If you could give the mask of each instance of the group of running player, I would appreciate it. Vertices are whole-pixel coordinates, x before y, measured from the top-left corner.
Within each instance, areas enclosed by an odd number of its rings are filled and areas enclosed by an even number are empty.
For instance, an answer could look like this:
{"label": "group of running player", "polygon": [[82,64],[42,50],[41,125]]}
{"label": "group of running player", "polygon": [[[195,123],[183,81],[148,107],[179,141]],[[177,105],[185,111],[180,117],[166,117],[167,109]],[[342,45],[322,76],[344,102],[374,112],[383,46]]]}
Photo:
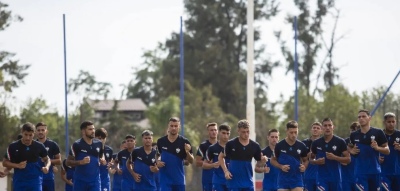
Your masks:
{"label": "group of running player", "polygon": [[[13,191],[55,191],[54,176],[58,171],[57,165],[61,165],[61,175],[66,184],[64,190],[85,191],[107,191],[111,190],[120,191],[185,191],[185,166],[195,162],[196,166],[202,167],[202,191],[254,191],[253,172],[264,173],[263,186],[264,191],[330,190],[334,191],[371,190],[400,190],[400,132],[395,130],[396,117],[392,112],[384,115],[384,131],[370,126],[371,117],[368,110],[359,110],[358,115],[358,122],[351,125],[350,138],[344,139],[334,135],[335,126],[330,118],[311,124],[311,137],[300,142],[297,138],[299,124],[295,121],[289,121],[286,125],[286,138],[279,141],[279,131],[272,128],[268,133],[268,146],[262,150],[259,144],[249,138],[249,122],[241,119],[237,124],[237,137],[230,139],[231,127],[226,124],[208,123],[206,127],[210,138],[201,143],[194,158],[190,141],[179,134],[180,122],[179,118],[173,117],[168,120],[167,135],[158,139],[156,144],[153,143],[153,133],[149,130],[144,130],[141,135],[143,145],[136,148],[136,137],[130,134],[126,135],[117,154],[106,144],[107,132],[104,128],[95,129],[94,124],[87,120],[80,125],[82,137],[72,144],[68,157],[62,161],[58,145],[47,137],[47,124],[40,122],[36,126],[28,122],[21,127],[21,137],[9,145],[2,164],[6,169],[0,176],[5,176],[13,168]],[[252,163],[253,158],[257,161],[253,170]],[[114,175],[111,183],[110,174]],[[37,139],[33,140],[36,133]]]}

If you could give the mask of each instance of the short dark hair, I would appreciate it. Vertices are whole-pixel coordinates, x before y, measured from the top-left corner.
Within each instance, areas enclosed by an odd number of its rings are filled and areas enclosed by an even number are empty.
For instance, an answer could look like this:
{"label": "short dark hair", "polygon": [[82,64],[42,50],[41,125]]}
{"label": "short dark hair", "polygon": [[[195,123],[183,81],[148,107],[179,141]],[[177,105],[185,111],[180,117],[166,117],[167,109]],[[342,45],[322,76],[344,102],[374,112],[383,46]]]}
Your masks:
{"label": "short dark hair", "polygon": [[147,136],[153,136],[153,132],[149,130],[144,130],[141,135],[142,137]]}
{"label": "short dark hair", "polygon": [[35,132],[35,127],[32,123],[28,122],[24,124],[21,129],[22,132],[26,131],[27,132]]}
{"label": "short dark hair", "polygon": [[215,122],[210,122],[212,123],[207,123],[206,127],[208,130],[208,127],[213,126],[217,126],[217,123]]}
{"label": "short dark hair", "polygon": [[243,120],[238,121],[237,126],[239,129],[242,128],[246,129],[250,127],[250,126],[249,122],[245,119],[241,119]]}
{"label": "short dark hair", "polygon": [[391,112],[388,112],[384,114],[384,120],[387,120],[389,118],[393,118],[391,117],[396,118],[396,115],[395,114]]}
{"label": "short dark hair", "polygon": [[94,123],[90,121],[85,121],[83,122],[82,122],[80,126],[80,130],[86,129],[88,126],[94,125]]}
{"label": "short dark hair", "polygon": [[290,120],[286,125],[286,129],[294,128],[298,128],[298,124],[297,121],[293,120]]}
{"label": "short dark hair", "polygon": [[218,128],[219,131],[223,130],[230,131],[231,129],[231,127],[229,125],[225,124],[221,124]]}
{"label": "short dark hair", "polygon": [[169,120],[169,122],[180,122],[180,119],[177,117],[171,117]]}
{"label": "short dark hair", "polygon": [[18,134],[17,139],[18,140],[22,138],[22,135],[20,134]]}
{"label": "short dark hair", "polygon": [[279,133],[277,129],[274,128],[268,131],[268,136],[270,136],[270,134],[275,132],[278,133]]}
{"label": "short dark hair", "polygon": [[353,131],[356,131],[358,129],[359,125],[359,123],[358,122],[354,122],[350,125],[350,129]]}
{"label": "short dark hair", "polygon": [[369,116],[370,116],[370,114],[369,110],[365,109],[361,109],[357,112],[359,113],[364,112]]}
{"label": "short dark hair", "polygon": [[103,139],[107,137],[108,135],[107,131],[105,130],[107,129],[101,128],[100,129],[96,129],[95,132],[95,137],[101,137]]}
{"label": "short dark hair", "polygon": [[43,126],[47,128],[47,124],[45,124],[44,122],[40,122],[36,124],[36,131],[38,127]]}
{"label": "short dark hair", "polygon": [[322,127],[322,124],[319,122],[313,122],[311,125],[311,127],[315,125],[317,125],[321,127]]}
{"label": "short dark hair", "polygon": [[126,142],[126,140],[124,140],[120,142],[122,143],[120,144],[125,144]]}
{"label": "short dark hair", "polygon": [[322,122],[323,123],[328,121],[333,122],[331,118],[327,117],[323,119]]}
{"label": "short dark hair", "polygon": [[125,136],[125,140],[130,139],[134,139],[135,141],[136,137],[133,135],[129,134]]}

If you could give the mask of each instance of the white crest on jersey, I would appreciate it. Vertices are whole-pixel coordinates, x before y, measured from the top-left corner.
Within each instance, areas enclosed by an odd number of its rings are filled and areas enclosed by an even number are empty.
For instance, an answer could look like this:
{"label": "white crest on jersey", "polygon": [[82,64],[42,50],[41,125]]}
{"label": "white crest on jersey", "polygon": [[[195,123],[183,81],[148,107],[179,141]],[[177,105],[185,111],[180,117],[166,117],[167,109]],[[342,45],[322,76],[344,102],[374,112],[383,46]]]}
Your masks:
{"label": "white crest on jersey", "polygon": [[335,152],[336,151],[337,147],[335,144],[332,148]]}
{"label": "white crest on jersey", "polygon": [[375,136],[373,134],[371,137],[371,140],[375,140]]}
{"label": "white crest on jersey", "polygon": [[49,147],[45,147],[47,151],[49,151]]}
{"label": "white crest on jersey", "polygon": [[301,150],[299,149],[297,149],[297,153],[300,154],[301,152]]}
{"label": "white crest on jersey", "polygon": [[99,152],[100,150],[99,146],[98,148],[97,146],[96,151]]}
{"label": "white crest on jersey", "polygon": [[180,151],[180,149],[178,148],[176,148],[176,152],[179,153]]}

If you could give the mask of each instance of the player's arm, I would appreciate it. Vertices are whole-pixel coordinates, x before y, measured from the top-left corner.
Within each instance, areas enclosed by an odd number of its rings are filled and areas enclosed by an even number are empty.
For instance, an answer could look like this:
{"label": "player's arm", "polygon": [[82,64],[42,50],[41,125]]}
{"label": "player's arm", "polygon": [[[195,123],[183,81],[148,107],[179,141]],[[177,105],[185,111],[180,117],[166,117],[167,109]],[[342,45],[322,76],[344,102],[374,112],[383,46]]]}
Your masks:
{"label": "player's arm", "polygon": [[51,163],[51,165],[61,165],[61,157],[60,153],[56,155],[54,155],[54,159],[50,159]]}
{"label": "player's arm", "polygon": [[[387,142],[379,146],[377,144],[376,146],[372,146],[375,150],[382,154],[387,155],[391,154],[390,153],[390,150],[388,146],[388,143]],[[373,145],[373,143],[371,144]]]}
{"label": "player's arm", "polygon": [[196,166],[198,167],[202,167],[203,165],[203,160],[201,156],[196,155],[195,159],[196,161]]}
{"label": "player's arm", "polygon": [[134,177],[134,175],[135,173],[133,169],[134,169],[134,168],[131,157],[126,161],[126,166],[130,174]]}
{"label": "player's arm", "polygon": [[270,164],[277,168],[282,169],[283,165],[278,162],[276,157],[274,156],[272,156],[270,162],[272,163]]}
{"label": "player's arm", "polygon": [[[208,169],[217,168],[219,166],[219,162],[218,161],[215,163],[212,162],[212,153],[209,152],[209,148],[208,148],[205,155],[206,155],[206,158],[200,162],[202,162],[202,168],[204,169]],[[197,155],[196,158],[197,160]]]}
{"label": "player's arm", "polygon": [[61,179],[66,183],[72,186],[73,185],[72,180],[68,180],[66,176],[66,171],[63,166],[61,169],[60,176],[61,174]]}
{"label": "player's arm", "polygon": [[186,143],[185,142],[185,147],[186,157],[185,159],[191,164],[193,164],[194,160],[194,157],[192,153],[191,146],[190,144]]}

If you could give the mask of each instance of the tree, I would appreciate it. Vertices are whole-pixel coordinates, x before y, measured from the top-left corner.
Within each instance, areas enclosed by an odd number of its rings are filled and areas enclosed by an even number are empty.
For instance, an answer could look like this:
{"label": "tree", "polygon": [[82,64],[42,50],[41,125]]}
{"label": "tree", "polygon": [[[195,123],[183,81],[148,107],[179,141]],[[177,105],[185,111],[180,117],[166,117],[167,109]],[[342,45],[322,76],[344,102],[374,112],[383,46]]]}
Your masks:
{"label": "tree", "polygon": [[[245,117],[245,110],[236,108],[245,108],[246,88],[246,73],[243,65],[246,61],[246,13],[247,1],[242,0],[236,1],[225,0],[215,1],[200,0],[200,1],[189,0],[184,2],[185,6],[185,11],[188,17],[185,23],[185,56],[184,60],[186,64],[185,71],[185,80],[191,84],[194,88],[201,88],[205,86],[211,85],[213,94],[221,99],[220,106],[225,113],[230,113],[237,117]],[[179,34],[173,32],[169,38],[155,50],[146,52],[144,56],[146,64],[151,67],[142,68],[135,72],[136,76],[131,82],[128,89],[128,97],[140,97],[148,103],[157,102],[171,95],[178,95],[179,89],[179,48]],[[266,87],[265,79],[277,64],[276,62],[270,62],[267,58],[261,57],[264,52],[264,46],[255,48],[256,76],[256,87],[261,88]],[[254,15],[255,21],[269,19],[277,13],[277,6],[274,0],[270,1],[264,0],[258,0],[253,3],[255,8]],[[256,27],[255,32],[255,42],[258,42],[260,38],[260,32]]]}
{"label": "tree", "polygon": [[[24,83],[24,79],[27,75],[26,70],[31,66],[27,65],[20,65],[18,60],[14,60],[13,58],[15,54],[5,51],[0,51],[0,84],[6,92],[11,92],[13,88],[17,88]],[[9,27],[12,22],[22,21],[22,17],[12,14],[11,11],[7,10],[8,5],[0,2],[0,32],[4,30]]]}

